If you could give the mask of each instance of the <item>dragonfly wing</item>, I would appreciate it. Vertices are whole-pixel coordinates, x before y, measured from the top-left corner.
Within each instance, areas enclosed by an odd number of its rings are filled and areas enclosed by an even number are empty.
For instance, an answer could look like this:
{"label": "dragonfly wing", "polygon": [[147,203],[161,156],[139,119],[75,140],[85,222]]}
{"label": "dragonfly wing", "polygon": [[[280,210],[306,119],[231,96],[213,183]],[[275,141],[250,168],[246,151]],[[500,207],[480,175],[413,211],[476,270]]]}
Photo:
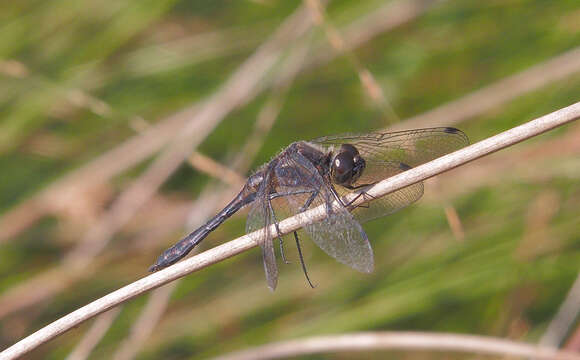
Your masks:
{"label": "dragonfly wing", "polygon": [[275,254],[273,246],[273,235],[271,232],[270,226],[272,223],[271,213],[268,204],[268,193],[266,184],[268,183],[268,176],[266,176],[263,182],[260,186],[256,199],[252,204],[248,216],[246,226],[246,232],[249,233],[259,230],[258,243],[261,248],[262,252],[264,268],[268,286],[272,291],[276,289],[278,277],[278,271]]}
{"label": "dragonfly wing", "polygon": [[[362,223],[374,219],[391,214],[419,200],[423,194],[424,187],[422,182],[420,182],[388,194],[382,197],[374,199],[366,203],[351,210],[356,220]],[[358,189],[364,194],[360,196],[368,196],[363,192],[375,183],[383,179],[384,171],[394,175],[409,169],[411,167],[396,161],[374,161],[369,170],[378,169],[382,169],[381,172],[373,172],[367,175],[367,179],[371,185]],[[337,185],[336,189],[342,197],[354,191]]]}
{"label": "dragonfly wing", "polygon": [[[330,188],[318,171],[308,160],[298,153],[288,154],[279,170],[290,178],[301,179],[302,187],[297,187],[292,184],[279,187],[278,192],[287,194],[298,193],[297,195],[290,195],[284,197],[289,208],[295,213],[319,206],[325,207],[327,217],[321,221],[306,225],[304,229],[318,247],[340,262],[362,272],[372,272],[374,265],[372,248],[365,233],[360,224],[356,221],[351,213],[343,206],[332,206],[333,202],[337,200]],[[300,193],[308,190],[314,190],[306,193]]]}
{"label": "dragonfly wing", "polygon": [[420,182],[375,199],[357,207],[351,211],[357,221],[362,223],[391,214],[417,201],[423,194],[424,187],[422,182]]}
{"label": "dragonfly wing", "polygon": [[[374,258],[372,249],[370,243],[366,234],[359,223],[355,220],[352,214],[343,207],[338,209],[327,210],[327,217],[323,220],[306,226],[305,231],[318,247],[340,262],[349,266],[358,271],[368,273],[372,272],[374,267]],[[313,202],[313,207],[323,204],[321,200],[323,196],[319,196],[318,201]]]}
{"label": "dragonfly wing", "polygon": [[[365,134],[348,134],[325,137],[313,140],[312,142],[326,147],[332,146],[336,148],[345,143],[355,146],[365,161],[366,165],[359,179],[352,186],[361,187],[364,192],[364,185],[371,185],[402,172],[459,149],[469,144],[469,140],[465,134],[458,129],[447,127],[417,129],[394,132],[380,132]],[[362,222],[390,214],[418,200],[423,195],[423,183],[418,183],[373,200],[353,210],[356,219]],[[348,189],[337,186],[337,190],[343,195],[353,191]]]}
{"label": "dragonfly wing", "polygon": [[324,137],[313,140],[311,142],[327,147],[332,145],[336,147],[346,143],[356,147],[367,163],[362,175],[354,186],[369,184],[385,179],[409,168],[415,167],[441,156],[459,149],[469,144],[469,140],[465,134],[457,129],[449,127],[417,129],[393,132],[380,132],[364,134],[348,134]]}

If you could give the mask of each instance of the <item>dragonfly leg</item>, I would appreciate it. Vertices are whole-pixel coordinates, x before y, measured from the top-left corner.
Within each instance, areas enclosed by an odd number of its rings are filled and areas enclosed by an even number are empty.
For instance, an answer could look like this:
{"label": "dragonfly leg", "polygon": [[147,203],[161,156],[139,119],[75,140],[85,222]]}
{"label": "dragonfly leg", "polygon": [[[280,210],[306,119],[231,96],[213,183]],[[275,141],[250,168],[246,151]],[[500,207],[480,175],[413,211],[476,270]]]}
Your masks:
{"label": "dragonfly leg", "polygon": [[[317,192],[310,190],[299,190],[283,193],[274,193],[270,194],[268,201],[269,210],[275,225],[279,242],[280,251],[282,259],[286,264],[290,264],[285,255],[283,240],[281,236],[281,232],[279,228],[279,223],[276,218],[274,210],[271,203],[271,200],[280,197],[296,195],[309,193],[313,193],[317,194]],[[311,196],[308,200],[306,205],[305,203],[306,208],[311,204],[315,197]],[[303,211],[304,206],[298,211],[301,212]]]}
{"label": "dragonfly leg", "polygon": [[269,210],[275,226],[277,234],[277,237],[279,241],[279,244],[281,256],[285,264],[290,264],[285,255],[283,239],[282,240],[281,233],[279,227],[279,223],[275,215],[275,213],[271,203],[271,199],[268,199],[268,204]]}
{"label": "dragonfly leg", "polygon": [[377,184],[375,183],[370,183],[368,184],[362,184],[355,186],[346,186],[348,189],[353,190],[357,190],[366,187],[371,186]]}
{"label": "dragonfly leg", "polygon": [[313,192],[313,190],[295,190],[297,191],[293,191],[282,193],[271,193],[269,197],[270,201],[279,197],[283,197],[295,195],[305,194]]}
{"label": "dragonfly leg", "polygon": [[[373,200],[377,198],[369,194],[365,191],[360,191],[362,192],[358,193],[356,197],[347,203],[343,203],[344,206],[348,208],[349,207],[357,200],[362,196],[365,201],[369,199],[373,199]],[[358,207],[368,208],[370,206],[365,204],[360,204],[350,209],[351,211]]]}
{"label": "dragonfly leg", "polygon": [[279,197],[283,197],[295,195],[307,194],[311,194],[311,196],[307,200],[304,205],[300,208],[298,212],[302,212],[306,210],[312,203],[316,197],[319,193],[319,191],[317,190],[296,190],[298,191],[294,191],[283,193],[274,193],[270,194],[270,196],[269,200],[272,200]]}
{"label": "dragonfly leg", "polygon": [[299,209],[299,212],[303,212],[310,207],[310,206],[316,197],[317,195],[318,197],[319,191],[317,190],[310,190],[311,195],[307,200],[303,206]]}
{"label": "dragonfly leg", "polygon": [[311,281],[308,274],[304,260],[302,253],[300,244],[298,236],[296,231],[293,232],[295,239],[297,248],[302,268],[307,281],[311,287],[311,288],[315,288],[316,287]]}
{"label": "dragonfly leg", "polygon": [[[351,211],[358,207],[370,207],[367,205],[361,205],[363,204],[350,208],[349,208],[352,204],[362,196],[364,200],[367,200],[365,196],[369,196],[372,200],[373,199],[377,198],[373,196],[364,191],[362,191],[355,196],[355,198],[350,201],[346,203],[344,202],[342,198],[335,189],[333,184],[329,184],[330,188],[336,200],[341,203],[344,207]],[[363,184],[365,185],[353,186],[347,186],[347,188],[351,190],[355,190],[366,186],[372,185],[374,184]]]}
{"label": "dragonfly leg", "polygon": [[[351,205],[354,202],[362,195],[364,200],[367,200],[366,196],[367,196],[371,199],[375,199],[377,198],[369,194],[365,191],[363,190],[352,200],[350,201],[346,204],[343,203],[344,206],[347,207]],[[345,186],[349,189],[352,190],[356,190],[377,184],[375,183],[372,183],[368,184],[362,184],[355,186]],[[412,167],[406,163],[400,162],[399,165],[400,170],[405,171],[411,169]],[[349,210],[351,210],[351,211],[358,207],[363,207],[368,208],[369,206],[360,205],[355,207]]]}
{"label": "dragonfly leg", "polygon": [[[285,193],[271,193],[268,202],[269,203],[270,211],[274,220],[276,228],[277,229],[280,241],[280,247],[283,260],[287,263],[285,259],[282,245],[282,241],[280,237],[280,232],[278,228],[278,223],[275,217],[271,203],[271,200],[280,197],[296,195],[305,194],[311,194],[305,203],[299,210],[299,212],[305,211],[312,203],[316,197],[320,192],[317,190],[298,190]],[[310,280],[304,260],[298,236],[296,231],[293,232],[295,239],[300,261],[302,269],[307,281],[311,288],[315,288],[315,286]]]}

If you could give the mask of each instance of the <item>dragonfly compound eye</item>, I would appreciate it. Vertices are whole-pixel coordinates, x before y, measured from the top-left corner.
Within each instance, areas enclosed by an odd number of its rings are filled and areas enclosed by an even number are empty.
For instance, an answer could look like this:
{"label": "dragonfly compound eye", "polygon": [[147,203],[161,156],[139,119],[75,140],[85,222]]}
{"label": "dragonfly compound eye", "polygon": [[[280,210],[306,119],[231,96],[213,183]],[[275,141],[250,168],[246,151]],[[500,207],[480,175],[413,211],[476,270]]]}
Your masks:
{"label": "dragonfly compound eye", "polygon": [[334,182],[340,185],[347,186],[351,186],[360,177],[365,166],[365,162],[359,154],[358,150],[353,146],[349,144],[343,144],[340,149],[338,154],[334,157],[331,168],[331,172]]}

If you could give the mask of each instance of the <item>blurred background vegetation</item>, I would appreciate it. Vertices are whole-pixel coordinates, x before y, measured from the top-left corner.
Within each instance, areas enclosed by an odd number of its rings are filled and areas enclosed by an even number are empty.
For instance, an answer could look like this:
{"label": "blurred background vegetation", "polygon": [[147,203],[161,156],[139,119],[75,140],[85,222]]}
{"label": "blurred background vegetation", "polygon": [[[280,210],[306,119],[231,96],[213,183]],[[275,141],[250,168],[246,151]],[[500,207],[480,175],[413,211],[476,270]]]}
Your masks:
{"label": "blurred background vegetation", "polygon": [[[117,1],[24,0],[0,2],[0,348],[4,348],[50,322],[107,293],[146,275],[146,271],[160,252],[221,208],[239,188],[239,178],[219,167],[223,166],[244,176],[292,141],[345,132],[367,132],[391,127],[457,126],[475,142],[580,100],[580,3],[576,0],[427,1],[423,0],[364,1],[340,0],[309,4],[276,0],[232,1],[125,0]],[[74,329],[29,354],[30,359],[56,359],[87,353],[90,358],[151,359],[203,358],[266,343],[298,337],[366,330],[415,330],[479,334],[578,349],[580,336],[578,320],[560,336],[546,335],[580,270],[580,126],[574,123],[429,180],[422,201],[387,218],[364,224],[375,251],[376,269],[371,275],[359,274],[333,260],[310,243],[304,244],[309,273],[317,287],[308,288],[290,241],[287,246],[292,265],[282,265],[279,286],[275,293],[268,292],[258,249],[189,276]],[[245,213],[241,212],[209,236],[202,248],[214,246],[244,234]],[[189,163],[169,155],[176,138],[185,139]],[[388,354],[404,359],[448,357],[440,354],[408,351]],[[477,92],[481,96],[435,113],[429,111]],[[312,23],[313,5],[327,6]],[[353,354],[331,355],[312,358],[351,358]],[[172,163],[182,165],[165,171],[159,164]],[[375,352],[364,357],[381,358],[386,354]]]}

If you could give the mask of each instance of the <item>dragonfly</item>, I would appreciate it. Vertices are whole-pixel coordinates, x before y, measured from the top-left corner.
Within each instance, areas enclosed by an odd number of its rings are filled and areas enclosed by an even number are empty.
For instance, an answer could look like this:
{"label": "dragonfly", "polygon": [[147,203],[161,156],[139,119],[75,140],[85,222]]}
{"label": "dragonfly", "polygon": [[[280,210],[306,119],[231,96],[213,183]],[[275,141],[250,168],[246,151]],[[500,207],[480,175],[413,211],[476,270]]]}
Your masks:
{"label": "dragonfly", "polygon": [[[281,257],[286,262],[282,237],[278,225],[281,219],[321,206],[325,213],[324,219],[304,226],[304,231],[319,248],[340,262],[360,272],[369,273],[374,269],[374,258],[372,248],[361,223],[391,214],[415,202],[423,195],[424,187],[422,181],[378,198],[369,198],[365,191],[380,181],[457,150],[469,144],[469,139],[463,131],[450,127],[438,127],[390,132],[378,132],[363,134],[347,134],[323,137],[308,141],[300,141],[292,143],[269,162],[263,165],[249,177],[239,194],[217,214],[203,225],[163,252],[148,271],[157,271],[173,264],[181,259],[226,220],[243,207],[249,207],[246,228],[247,233],[258,231],[258,243],[261,249],[268,287],[273,290],[277,287],[278,269],[274,248],[275,238],[279,241]],[[303,271],[310,286],[314,287],[307,273],[302,253],[298,233],[293,232]],[[344,200],[352,193],[355,199],[363,196],[369,201],[362,205],[354,206],[352,201]]]}

